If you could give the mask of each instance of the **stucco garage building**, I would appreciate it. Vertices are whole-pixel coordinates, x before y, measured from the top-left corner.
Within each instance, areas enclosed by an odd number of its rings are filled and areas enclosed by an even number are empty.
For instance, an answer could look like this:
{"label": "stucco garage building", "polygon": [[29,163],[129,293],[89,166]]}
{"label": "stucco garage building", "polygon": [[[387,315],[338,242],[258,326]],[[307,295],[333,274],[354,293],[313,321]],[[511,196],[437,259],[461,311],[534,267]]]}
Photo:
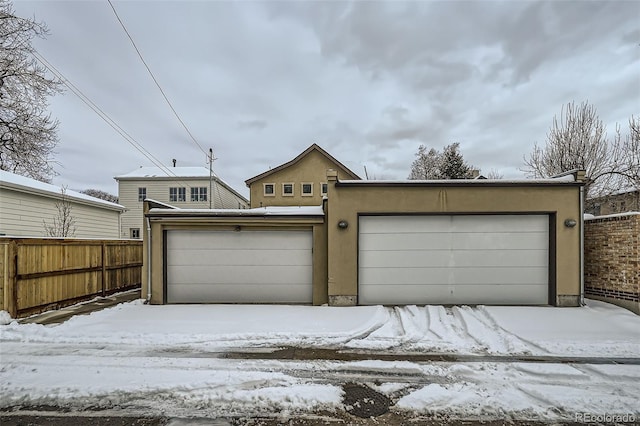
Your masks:
{"label": "stucco garage building", "polygon": [[581,190],[585,174],[576,172],[555,179],[510,181],[496,180],[420,181],[387,182],[383,181],[339,181],[335,170],[327,173],[328,191],[323,207],[287,207],[241,210],[181,210],[148,203],[146,215],[152,233],[146,263],[151,303],[305,303],[339,305],[374,304],[498,304],[578,306],[582,295],[581,268]]}

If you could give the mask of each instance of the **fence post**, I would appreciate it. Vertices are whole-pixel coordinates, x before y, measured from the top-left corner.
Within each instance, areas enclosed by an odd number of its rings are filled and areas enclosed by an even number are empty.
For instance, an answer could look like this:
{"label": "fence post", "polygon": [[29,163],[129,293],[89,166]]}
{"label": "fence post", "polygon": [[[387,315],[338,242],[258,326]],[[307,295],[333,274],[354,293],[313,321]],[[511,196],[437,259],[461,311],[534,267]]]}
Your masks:
{"label": "fence post", "polygon": [[101,244],[101,262],[102,268],[101,275],[102,293],[102,297],[106,296],[105,284],[106,278],[106,255],[105,257],[106,249],[106,243],[103,241]]}
{"label": "fence post", "polygon": [[5,247],[4,269],[3,273],[4,277],[4,308],[9,313],[12,318],[17,318],[18,307],[17,302],[17,245],[15,241],[9,241]]}

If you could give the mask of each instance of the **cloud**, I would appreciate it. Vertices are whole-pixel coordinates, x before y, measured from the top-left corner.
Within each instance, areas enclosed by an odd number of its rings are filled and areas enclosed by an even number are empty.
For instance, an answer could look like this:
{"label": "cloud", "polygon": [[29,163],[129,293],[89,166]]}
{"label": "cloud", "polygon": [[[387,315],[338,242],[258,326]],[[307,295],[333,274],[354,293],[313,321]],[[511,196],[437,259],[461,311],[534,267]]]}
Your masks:
{"label": "cloud", "polygon": [[267,127],[269,125],[266,121],[258,119],[252,119],[248,120],[239,120],[237,123],[237,127],[242,130],[261,130]]}
{"label": "cloud", "polygon": [[[588,100],[595,105],[609,128],[638,112],[637,94],[640,89],[640,28],[638,3],[593,1],[587,2],[413,2],[114,2],[116,9],[176,110],[205,151],[214,148],[216,173],[242,192],[245,179],[290,160],[315,141],[361,175],[365,165],[372,176],[405,179],[419,143],[438,149],[458,141],[466,159],[484,170],[499,169],[508,177],[521,177],[518,168],[535,141],[543,141],[554,114],[567,102]],[[167,166],[174,157],[184,164],[206,165],[206,155],[193,143],[162,98],[106,2],[31,1],[15,3],[18,14],[46,21],[52,33],[36,43],[38,50],[148,150]],[[111,177],[151,163],[68,92],[51,100],[51,111],[60,121],[59,180],[73,188],[96,187],[114,193],[117,187]]]}

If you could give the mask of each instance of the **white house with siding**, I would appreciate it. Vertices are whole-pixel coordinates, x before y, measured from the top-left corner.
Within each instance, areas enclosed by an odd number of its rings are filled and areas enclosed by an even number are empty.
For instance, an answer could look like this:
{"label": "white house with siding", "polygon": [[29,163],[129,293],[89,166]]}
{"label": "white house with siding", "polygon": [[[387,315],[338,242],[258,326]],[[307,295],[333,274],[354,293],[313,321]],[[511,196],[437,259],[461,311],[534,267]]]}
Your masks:
{"label": "white house with siding", "polygon": [[248,208],[249,201],[214,174],[210,180],[210,169],[203,167],[141,167],[131,172],[114,178],[118,183],[118,191],[119,201],[126,209],[122,216],[120,237],[125,238],[141,238],[143,223],[143,201],[148,198],[183,209],[241,209]]}
{"label": "white house with siding", "polygon": [[[57,205],[63,200],[63,188],[4,171],[0,171],[0,235],[5,236],[36,237],[46,237],[45,223],[50,226],[58,213]],[[120,215],[126,209],[121,205],[110,202],[70,190],[64,190],[64,197],[71,207],[71,215],[75,222],[75,238],[119,239]]]}

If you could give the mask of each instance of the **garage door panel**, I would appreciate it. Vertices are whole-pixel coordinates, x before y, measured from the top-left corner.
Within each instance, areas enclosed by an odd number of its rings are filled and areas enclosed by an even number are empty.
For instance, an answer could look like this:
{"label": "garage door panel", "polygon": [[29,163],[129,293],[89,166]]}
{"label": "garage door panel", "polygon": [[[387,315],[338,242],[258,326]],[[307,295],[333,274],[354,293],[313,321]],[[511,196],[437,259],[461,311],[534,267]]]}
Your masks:
{"label": "garage door panel", "polygon": [[527,268],[517,267],[507,269],[486,267],[480,268],[460,268],[454,269],[443,267],[422,268],[418,267],[409,268],[403,267],[399,268],[387,267],[385,268],[368,268],[361,271],[361,282],[365,282],[369,285],[386,285],[393,284],[423,285],[462,284],[466,285],[479,284],[511,284],[516,285],[523,284],[546,285],[547,279],[547,269],[542,267],[531,267]]}
{"label": "garage door panel", "polygon": [[402,220],[395,221],[389,224],[388,216],[370,216],[366,217],[366,221],[361,222],[359,228],[360,234],[375,233],[379,232],[381,226],[385,226],[385,230],[391,233],[409,233],[407,234],[421,233],[442,232],[442,230],[450,226],[451,222],[450,216],[433,216],[431,221],[427,222],[423,221],[421,216],[401,216]]}
{"label": "garage door panel", "polygon": [[412,267],[413,268],[401,267],[386,267],[382,268],[370,268],[362,269],[359,277],[360,281],[367,284],[367,291],[369,291],[369,286],[382,285],[389,285],[390,282],[394,285],[431,285],[444,283],[448,283],[449,279],[449,270],[446,268],[438,268],[434,267],[430,268]]}
{"label": "garage door panel", "polygon": [[[426,216],[392,216],[360,217],[359,228],[367,232],[359,235],[359,304],[491,303],[496,304],[548,304],[549,220],[548,215],[478,215]],[[416,233],[411,233],[411,226],[416,227]]]}
{"label": "garage door panel", "polygon": [[279,266],[311,264],[311,250],[282,250],[276,249],[267,251],[255,249],[251,250],[234,250],[217,249],[208,251],[198,250],[167,250],[169,265],[193,266],[202,265],[220,266],[224,265],[237,266],[264,265],[279,265]]}
{"label": "garage door panel", "polygon": [[[208,250],[212,248],[211,242],[215,240],[217,247],[223,247],[229,250],[250,248],[255,249],[270,249],[274,248],[273,243],[274,236],[282,235],[282,232],[274,231],[242,231],[238,232],[228,231],[188,231],[169,231],[168,234],[171,249],[188,250]],[[287,244],[292,247],[306,243],[309,238],[309,232],[299,231],[291,231],[287,233]]]}
{"label": "garage door panel", "polygon": [[488,249],[484,250],[463,250],[455,251],[452,257],[451,265],[463,267],[502,267],[506,265],[512,265],[517,268],[528,267],[542,267],[546,269],[548,261],[548,252],[545,250],[523,249],[499,250]]}
{"label": "garage door panel", "polygon": [[387,250],[433,250],[448,249],[451,245],[451,234],[442,233],[419,234],[421,233],[405,234],[390,234],[372,233],[360,235],[360,246],[363,251],[367,251],[369,247],[381,247]]}
{"label": "garage door panel", "polygon": [[494,215],[489,215],[486,220],[482,220],[482,216],[452,216],[451,227],[452,232],[465,232],[474,233],[478,232],[482,233],[487,232],[538,232],[548,227],[548,217],[540,215],[536,216],[530,215],[505,215],[498,218]]}
{"label": "garage door panel", "polygon": [[268,303],[272,302],[291,303],[312,303],[312,253],[313,235],[311,231],[230,231],[172,230],[167,232],[166,274],[167,298],[168,303]]}
{"label": "garage door panel", "polygon": [[219,266],[215,267],[203,266],[176,266],[170,269],[170,273],[168,273],[168,279],[172,284],[176,285],[193,283],[204,284],[208,283],[212,284],[223,283],[236,284],[247,283],[268,283],[276,278],[278,283],[302,285],[300,277],[312,273],[312,266],[294,265],[283,268],[284,267],[273,265],[262,265],[260,266],[244,266],[240,267],[232,266]]}
{"label": "garage door panel", "polygon": [[498,267],[506,264],[513,265],[517,267],[542,266],[546,268],[548,261],[548,254],[546,250],[462,250],[458,251],[432,250],[427,251],[413,250],[400,251],[386,250],[361,251],[359,261],[361,268],[410,267],[440,267],[444,265],[462,267]]}
{"label": "garage door panel", "polygon": [[366,268],[404,267],[414,267],[417,265],[424,267],[435,267],[440,266],[449,262],[450,255],[446,251],[440,250],[431,250],[427,252],[418,250],[399,250],[395,251],[391,250],[377,250],[375,251],[362,251],[359,260],[361,267]]}
{"label": "garage door panel", "polygon": [[548,276],[547,268],[543,267],[512,267],[508,268],[502,267],[484,267],[480,268],[460,268],[454,270],[451,282],[463,285],[481,284],[512,285],[528,284],[542,286],[546,287]]}
{"label": "garage door panel", "polygon": [[300,303],[299,300],[306,300],[312,297],[311,289],[298,286],[279,284],[267,284],[243,283],[241,293],[238,285],[226,284],[208,284],[196,284],[179,288],[174,293],[172,299],[172,303],[196,303],[199,301],[204,303],[214,300],[218,303],[255,303],[260,300],[260,303]]}
{"label": "garage door panel", "polygon": [[467,234],[461,233],[456,233],[452,234],[451,249],[477,250],[506,249],[518,250],[524,247],[538,247],[548,244],[548,234],[543,232],[531,233],[533,232],[523,233],[510,233],[499,232],[495,233],[471,233]]}
{"label": "garage door panel", "polygon": [[524,285],[518,286],[518,292],[513,292],[508,289],[493,285],[459,285],[454,287],[449,285],[436,285],[429,287],[428,292],[423,285],[407,285],[399,284],[391,288],[387,286],[382,286],[370,295],[360,295],[359,304],[379,304],[379,299],[384,298],[384,304],[407,304],[407,298],[415,300],[414,304],[508,304],[547,304],[547,297],[540,293],[537,285]]}

